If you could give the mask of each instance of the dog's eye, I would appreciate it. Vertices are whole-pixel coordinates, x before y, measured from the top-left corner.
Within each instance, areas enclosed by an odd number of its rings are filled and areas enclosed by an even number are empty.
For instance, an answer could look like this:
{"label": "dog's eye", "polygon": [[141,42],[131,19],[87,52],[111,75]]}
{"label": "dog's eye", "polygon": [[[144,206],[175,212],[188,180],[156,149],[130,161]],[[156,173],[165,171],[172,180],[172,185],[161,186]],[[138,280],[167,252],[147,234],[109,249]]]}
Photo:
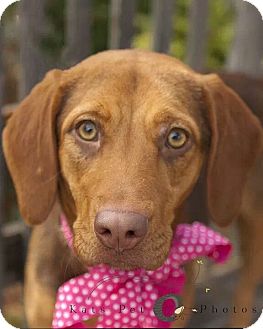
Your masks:
{"label": "dog's eye", "polygon": [[186,143],[188,139],[188,134],[184,129],[178,128],[172,128],[169,133],[167,137],[167,142],[168,146],[169,146],[176,149],[183,147]]}
{"label": "dog's eye", "polygon": [[97,138],[98,132],[98,130],[95,123],[89,120],[88,120],[80,123],[77,127],[77,132],[81,139],[85,140],[86,141],[93,141]]}

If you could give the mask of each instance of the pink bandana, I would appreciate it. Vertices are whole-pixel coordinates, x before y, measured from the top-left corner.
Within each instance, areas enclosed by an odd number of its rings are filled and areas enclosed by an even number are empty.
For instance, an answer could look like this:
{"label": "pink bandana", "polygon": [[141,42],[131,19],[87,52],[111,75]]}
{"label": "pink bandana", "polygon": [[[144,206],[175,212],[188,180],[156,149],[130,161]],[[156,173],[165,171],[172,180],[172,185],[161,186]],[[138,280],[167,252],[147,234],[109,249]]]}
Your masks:
{"label": "pink bandana", "polygon": [[[203,256],[207,256],[218,262],[224,262],[229,256],[231,249],[231,245],[229,241],[211,229],[195,221],[192,225],[184,224],[178,225],[174,236],[168,257],[162,266],[156,270],[150,271],[139,269],[132,271],[123,271],[111,268],[107,265],[101,265],[90,268],[88,273],[81,275],[66,282],[58,289],[57,299],[52,326],[56,328],[87,328],[83,322],[98,315],[97,328],[169,328],[172,323],[160,321],[153,312],[154,305],[157,299],[167,294],[181,294],[185,280],[185,273],[181,266],[186,262],[190,261]],[[62,229],[70,247],[72,246],[72,235],[65,218],[62,216]],[[174,301],[169,300],[164,305],[163,310],[164,316],[172,316],[176,307]]]}

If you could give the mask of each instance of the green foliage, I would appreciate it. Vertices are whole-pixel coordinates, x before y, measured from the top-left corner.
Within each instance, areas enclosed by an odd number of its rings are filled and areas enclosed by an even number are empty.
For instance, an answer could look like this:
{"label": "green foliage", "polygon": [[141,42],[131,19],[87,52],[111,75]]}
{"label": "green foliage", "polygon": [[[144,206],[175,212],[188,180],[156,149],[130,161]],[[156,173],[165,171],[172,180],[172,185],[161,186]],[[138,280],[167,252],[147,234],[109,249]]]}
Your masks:
{"label": "green foliage", "polygon": [[234,36],[234,11],[229,0],[214,0],[210,2],[210,8],[209,27],[208,44],[208,48],[207,65],[209,69],[220,69],[225,62]]}
{"label": "green foliage", "polygon": [[54,1],[49,1],[45,11],[46,16],[49,27],[49,34],[43,37],[41,41],[41,46],[44,52],[51,57],[56,58],[60,56],[65,43],[65,37],[64,33],[65,27],[65,0],[52,0]]}
{"label": "green foliage", "polygon": [[94,0],[93,3],[93,13],[92,11],[93,19],[91,31],[92,49],[93,54],[94,53],[107,49],[108,37],[108,17],[110,1],[108,0]]}
{"label": "green foliage", "polygon": [[[207,50],[207,69],[219,69],[224,65],[234,34],[234,13],[229,0],[210,0],[208,41]],[[41,46],[46,55],[59,61],[60,56],[65,45],[65,24],[66,0],[49,0],[46,10],[49,34],[43,37],[41,41]],[[173,19],[173,35],[170,52],[174,56],[182,60],[186,59],[186,48],[189,22],[188,19],[191,0],[175,0],[175,11]],[[102,50],[107,49],[108,43],[109,12],[110,0],[93,0],[91,36],[92,44],[92,52],[95,53]],[[135,34],[133,42],[133,47],[147,49],[151,49],[153,27],[152,10],[153,0],[137,0],[137,12],[135,18]],[[16,5],[12,5],[7,9],[3,18],[3,23],[15,14]]]}
{"label": "green foliage", "polygon": [[[209,7],[208,38],[207,61],[207,68],[212,69],[219,69],[224,65],[234,34],[234,13],[229,0],[209,0]],[[175,0],[175,13],[173,19],[173,38],[172,38],[170,54],[184,61],[186,57],[186,49],[188,30],[188,25],[189,10],[191,2],[190,0]],[[152,0],[143,0],[144,5],[139,7],[135,22],[136,26],[136,34],[133,43],[133,47],[150,49],[151,46],[152,30],[151,4]]]}

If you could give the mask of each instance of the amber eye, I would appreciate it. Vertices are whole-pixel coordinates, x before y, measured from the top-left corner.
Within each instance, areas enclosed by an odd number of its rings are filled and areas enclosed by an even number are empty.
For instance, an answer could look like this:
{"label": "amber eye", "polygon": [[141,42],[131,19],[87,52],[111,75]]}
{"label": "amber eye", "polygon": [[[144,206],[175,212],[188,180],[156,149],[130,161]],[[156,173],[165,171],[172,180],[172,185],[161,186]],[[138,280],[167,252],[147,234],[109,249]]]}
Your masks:
{"label": "amber eye", "polygon": [[98,132],[98,130],[95,123],[89,120],[85,121],[84,121],[79,124],[76,129],[78,134],[80,137],[81,138],[86,141],[93,141],[97,138]]}
{"label": "amber eye", "polygon": [[184,146],[188,140],[189,135],[188,134],[184,129],[178,128],[172,128],[169,133],[167,137],[167,144],[171,147],[176,149],[180,148]]}

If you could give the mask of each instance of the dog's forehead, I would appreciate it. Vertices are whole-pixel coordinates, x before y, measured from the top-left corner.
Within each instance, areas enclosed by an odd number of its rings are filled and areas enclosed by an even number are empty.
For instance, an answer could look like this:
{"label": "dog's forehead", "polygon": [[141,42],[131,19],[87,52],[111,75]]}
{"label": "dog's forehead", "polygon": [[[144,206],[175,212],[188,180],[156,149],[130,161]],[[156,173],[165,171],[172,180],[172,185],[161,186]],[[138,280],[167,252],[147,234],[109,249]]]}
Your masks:
{"label": "dog's forehead", "polygon": [[82,105],[85,107],[87,103],[102,105],[106,108],[115,106],[123,108],[127,111],[127,107],[137,111],[140,109],[143,111],[150,107],[155,107],[156,111],[171,107],[177,108],[177,111],[185,112],[192,108],[196,107],[196,99],[201,98],[201,89],[196,81],[194,72],[179,61],[168,56],[154,53],[128,50],[122,51],[109,51],[91,57],[69,70],[67,74],[74,83],[67,105],[67,112]]}

